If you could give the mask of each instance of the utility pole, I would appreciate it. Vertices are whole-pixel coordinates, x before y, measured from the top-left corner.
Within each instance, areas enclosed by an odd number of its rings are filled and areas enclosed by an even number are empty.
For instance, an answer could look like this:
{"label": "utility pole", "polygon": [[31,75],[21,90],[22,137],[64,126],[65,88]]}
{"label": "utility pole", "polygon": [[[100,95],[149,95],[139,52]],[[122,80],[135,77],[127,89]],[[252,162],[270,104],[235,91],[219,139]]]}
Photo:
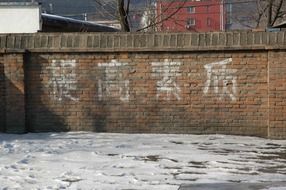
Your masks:
{"label": "utility pole", "polygon": [[225,31],[225,15],[224,2],[225,4],[224,0],[221,0],[220,9],[220,29],[221,31]]}

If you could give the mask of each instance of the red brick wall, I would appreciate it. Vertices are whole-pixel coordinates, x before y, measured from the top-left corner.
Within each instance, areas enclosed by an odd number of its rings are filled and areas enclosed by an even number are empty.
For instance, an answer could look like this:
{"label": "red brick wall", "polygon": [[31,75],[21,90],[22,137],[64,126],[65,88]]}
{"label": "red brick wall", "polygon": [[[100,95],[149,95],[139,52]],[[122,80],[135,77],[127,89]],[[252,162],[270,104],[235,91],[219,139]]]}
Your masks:
{"label": "red brick wall", "polygon": [[4,80],[5,82],[4,68],[4,64],[3,55],[0,54],[0,108],[1,106],[0,113],[0,132],[3,132],[5,127],[5,84]]}
{"label": "red brick wall", "polygon": [[4,59],[5,87],[5,107],[6,105],[5,112],[5,131],[11,133],[21,133],[26,132],[26,125],[25,120],[26,122],[25,109],[25,81],[24,76],[25,78],[24,71],[24,58],[22,53],[8,53],[4,55]]}
{"label": "red brick wall", "polygon": [[269,136],[276,138],[285,138],[286,134],[286,63],[286,52],[282,50],[278,51],[269,52],[269,94]]}
{"label": "red brick wall", "polygon": [[78,34],[56,34],[12,35],[3,38],[8,49],[2,50],[5,76],[4,89],[1,96],[6,95],[6,99],[0,100],[5,106],[5,132],[30,132],[84,130],[100,132],[192,133],[203,134],[214,133],[252,135],[281,139],[286,138],[285,111],[285,65],[286,32],[271,33],[261,32],[234,32],[232,33],[195,33],[123,34],[100,34],[96,33]]}
{"label": "red brick wall", "polygon": [[[30,131],[71,130],[85,130],[115,132],[153,132],[176,133],[220,133],[258,135],[262,136],[267,134],[268,116],[267,71],[267,53],[263,52],[250,53],[246,52],[231,52],[227,54],[215,53],[178,53],[174,54],[166,53],[121,53],[117,54],[105,53],[61,54],[34,54],[28,64],[27,75],[28,108],[27,112]],[[204,65],[232,58],[232,61],[224,65],[211,65],[211,76],[206,75],[209,70]],[[222,84],[225,79],[226,84]]]}

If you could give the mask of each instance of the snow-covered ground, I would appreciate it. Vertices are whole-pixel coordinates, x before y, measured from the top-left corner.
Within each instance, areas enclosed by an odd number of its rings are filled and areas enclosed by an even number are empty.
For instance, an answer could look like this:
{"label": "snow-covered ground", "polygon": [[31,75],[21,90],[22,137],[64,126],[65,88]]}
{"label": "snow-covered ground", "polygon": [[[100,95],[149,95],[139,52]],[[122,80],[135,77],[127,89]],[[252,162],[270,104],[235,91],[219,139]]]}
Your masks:
{"label": "snow-covered ground", "polygon": [[255,182],[267,182],[286,181],[286,141],[277,141],[251,137],[215,135],[162,135],[140,134],[104,134],[81,132],[73,132],[69,133],[48,133],[17,135],[0,134],[0,189],[82,189],[162,189],[166,190],[179,188],[180,184],[193,183]]}

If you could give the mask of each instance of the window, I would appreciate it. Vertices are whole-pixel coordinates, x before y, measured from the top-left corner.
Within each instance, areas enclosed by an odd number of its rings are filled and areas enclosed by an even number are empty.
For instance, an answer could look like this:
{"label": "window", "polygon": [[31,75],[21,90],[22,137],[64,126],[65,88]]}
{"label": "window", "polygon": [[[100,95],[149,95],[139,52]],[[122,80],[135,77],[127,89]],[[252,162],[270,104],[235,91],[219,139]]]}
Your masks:
{"label": "window", "polygon": [[210,6],[208,5],[206,5],[206,12],[210,12]]}
{"label": "window", "polygon": [[189,18],[187,22],[187,26],[194,26],[196,23],[194,18]]}
{"label": "window", "polygon": [[187,8],[189,13],[195,13],[195,7],[193,6],[191,6]]}
{"label": "window", "polygon": [[232,4],[226,4],[226,24],[230,25],[230,23],[231,25],[233,21],[232,20]]}
{"label": "window", "polygon": [[232,4],[228,3],[230,4],[226,4],[226,12],[228,13],[232,13]]}
{"label": "window", "polygon": [[211,18],[207,18],[207,26],[211,26]]}

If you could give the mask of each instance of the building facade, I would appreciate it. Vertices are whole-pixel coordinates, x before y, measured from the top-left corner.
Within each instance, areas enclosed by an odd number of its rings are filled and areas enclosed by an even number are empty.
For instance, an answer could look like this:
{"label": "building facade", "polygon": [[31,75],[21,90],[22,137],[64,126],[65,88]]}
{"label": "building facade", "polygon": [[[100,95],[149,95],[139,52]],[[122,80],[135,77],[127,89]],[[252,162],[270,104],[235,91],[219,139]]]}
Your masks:
{"label": "building facade", "polygon": [[1,3],[0,1],[0,34],[3,33],[35,33],[41,30],[41,8],[39,4],[37,3]]}
{"label": "building facade", "polygon": [[224,31],[226,23],[226,8],[223,0],[190,0],[184,1],[180,0],[176,1],[164,0],[157,0],[157,16],[159,24],[159,31],[171,31],[182,32],[186,31],[199,32]]}
{"label": "building facade", "polygon": [[253,1],[237,0],[226,0],[224,1],[225,7],[225,20],[226,18],[225,25],[226,23],[225,28],[227,30],[250,30],[258,27],[259,25],[258,20],[258,16],[259,12],[258,11],[257,2]]}

